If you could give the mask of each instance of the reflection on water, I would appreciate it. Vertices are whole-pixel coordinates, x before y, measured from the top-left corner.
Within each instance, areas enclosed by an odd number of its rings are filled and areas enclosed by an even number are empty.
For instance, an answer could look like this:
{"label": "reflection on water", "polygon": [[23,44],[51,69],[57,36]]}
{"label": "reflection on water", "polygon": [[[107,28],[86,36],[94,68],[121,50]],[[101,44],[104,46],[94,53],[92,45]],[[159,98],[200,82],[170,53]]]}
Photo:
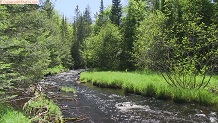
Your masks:
{"label": "reflection on water", "polygon": [[49,77],[44,80],[44,82],[48,83],[52,82],[54,85],[54,83],[58,86],[74,86],[77,91],[76,95],[70,93],[58,92],[54,92],[58,95],[69,98],[76,99],[74,100],[59,100],[58,103],[62,106],[63,110],[63,114],[67,117],[90,117],[80,121],[82,123],[169,123],[200,123],[198,122],[214,123],[218,122],[217,117],[217,111],[209,107],[206,107],[193,104],[176,104],[170,101],[163,101],[131,94],[125,95],[123,91],[118,89],[114,90],[114,89],[99,88],[91,85],[92,84],[76,84],[75,82],[78,75],[79,71],[70,71],[68,72]]}

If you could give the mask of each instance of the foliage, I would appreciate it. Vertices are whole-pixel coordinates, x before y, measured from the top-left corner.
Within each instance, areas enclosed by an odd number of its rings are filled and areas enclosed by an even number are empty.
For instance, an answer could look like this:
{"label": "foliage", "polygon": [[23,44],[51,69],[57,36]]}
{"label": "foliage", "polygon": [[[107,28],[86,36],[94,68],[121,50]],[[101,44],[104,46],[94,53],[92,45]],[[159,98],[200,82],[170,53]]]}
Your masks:
{"label": "foliage", "polygon": [[120,48],[122,42],[122,36],[119,31],[118,27],[108,22],[107,24],[102,27],[98,35],[93,36],[94,34],[90,37],[85,40],[84,43],[84,50],[82,51],[83,57],[83,58],[88,66],[93,67],[99,67],[105,69],[117,69],[119,66],[119,53],[121,49]]}
{"label": "foliage", "polygon": [[[52,9],[53,7],[49,0],[45,0],[47,1],[41,5],[43,6],[33,5],[1,5],[0,8],[2,10],[0,13],[1,18],[0,39],[0,61],[1,67],[0,78],[2,79],[1,83],[1,87],[6,86],[13,84],[21,85],[30,83],[35,82],[43,77],[45,74],[52,73],[53,68],[57,68],[59,66],[64,66],[60,69],[69,69],[72,65],[72,60],[70,51],[71,47],[70,34],[72,34],[72,27],[66,23],[66,18],[62,24],[61,19],[59,15]],[[61,27],[69,27],[64,30],[64,34],[63,36],[60,30]]]}
{"label": "foliage", "polygon": [[96,18],[96,22],[93,26],[92,24],[92,34],[93,32],[96,36],[97,35],[102,27],[108,23],[109,20],[110,22],[111,8],[110,6],[108,7],[102,11],[100,7],[100,12],[97,16],[96,14],[95,20]]}
{"label": "foliage", "polygon": [[84,67],[84,64],[80,50],[82,50],[81,44],[82,45],[85,38],[89,36],[91,32],[91,27],[92,21],[90,13],[90,9],[89,6],[86,8],[84,13],[82,14],[80,13],[79,6],[77,6],[75,10],[75,12],[76,16],[75,16],[73,25],[74,29],[74,34],[73,32],[74,38],[73,37],[72,51],[71,49],[73,60],[74,58],[74,68],[76,68],[76,69]]}
{"label": "foliage", "polygon": [[[64,47],[66,49],[61,49],[62,51],[60,58],[61,58],[62,64],[65,68],[72,68],[73,64],[73,59],[71,55],[71,51],[73,36],[73,27],[68,23],[67,22],[67,18],[63,16],[62,19],[60,27],[61,29],[61,42],[62,40],[61,44],[62,42],[61,46],[65,46]],[[62,47],[60,47],[62,48],[64,48]]]}
{"label": "foliage", "polygon": [[146,16],[146,2],[145,2],[142,0],[130,0],[127,9],[127,14],[125,18],[123,18],[123,24],[122,31],[124,32],[123,45],[122,47],[123,51],[121,55],[122,63],[121,61],[120,68],[123,69],[133,69],[134,67],[134,63],[131,55],[133,50],[133,43],[136,39],[136,29],[139,25],[140,27],[140,23]]}
{"label": "foliage", "polygon": [[[164,53],[165,49],[163,46],[162,46],[165,41],[165,33],[161,30],[163,30],[166,28],[164,24],[167,19],[164,14],[159,11],[156,11],[156,14],[151,13],[141,22],[141,26],[137,28],[137,39],[139,39],[135,42],[134,43],[134,50],[133,55],[135,59],[136,63],[136,66],[138,66],[138,68],[144,68],[155,69],[156,66],[162,66],[162,64],[166,64],[162,62],[165,61],[166,61],[167,54]],[[158,50],[156,49],[157,47],[158,49]]]}
{"label": "foliage", "polygon": [[65,70],[67,69],[61,65],[57,66],[54,66],[56,67],[46,69],[45,73],[50,74],[56,74],[64,71]]}
{"label": "foliage", "polygon": [[[141,24],[142,26],[138,27],[137,31],[138,33],[137,37],[138,39],[134,46],[134,57],[138,66],[145,67],[156,70],[161,71],[163,76],[169,85],[170,84],[172,86],[191,89],[195,88],[198,89],[206,87],[210,81],[210,77],[206,80],[205,78],[206,74],[210,74],[211,70],[212,72],[216,66],[217,52],[217,47],[216,43],[217,39],[217,30],[212,22],[213,4],[206,0],[197,1],[183,0],[184,1],[176,0],[171,0],[165,2],[164,10],[160,11],[158,10],[150,12]],[[201,80],[196,80],[197,75],[203,76]]]}

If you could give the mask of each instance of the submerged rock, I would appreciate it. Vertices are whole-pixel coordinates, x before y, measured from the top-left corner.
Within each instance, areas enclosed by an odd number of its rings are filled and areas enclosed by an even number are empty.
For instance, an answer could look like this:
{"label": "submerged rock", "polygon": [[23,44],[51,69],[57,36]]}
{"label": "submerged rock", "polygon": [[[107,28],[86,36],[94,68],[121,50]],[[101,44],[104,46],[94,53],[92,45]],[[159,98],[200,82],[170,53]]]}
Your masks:
{"label": "submerged rock", "polygon": [[137,109],[150,110],[150,107],[148,106],[137,105],[131,102],[122,102],[124,103],[119,103],[115,104],[115,107],[119,109],[121,112],[125,112],[133,109]]}

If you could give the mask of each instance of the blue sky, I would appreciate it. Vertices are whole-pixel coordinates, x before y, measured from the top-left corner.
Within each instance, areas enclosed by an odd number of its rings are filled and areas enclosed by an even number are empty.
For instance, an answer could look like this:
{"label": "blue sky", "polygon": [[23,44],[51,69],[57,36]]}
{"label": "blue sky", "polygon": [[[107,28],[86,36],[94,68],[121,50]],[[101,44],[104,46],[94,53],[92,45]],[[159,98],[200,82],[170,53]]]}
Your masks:
{"label": "blue sky", "polygon": [[[100,0],[56,0],[55,4],[54,2],[55,8],[55,9],[59,11],[60,14],[64,14],[65,16],[71,20],[73,19],[74,15],[74,11],[77,5],[79,6],[80,10],[80,12],[84,12],[84,11],[88,4],[89,5],[91,10],[91,16],[94,17],[94,14],[97,12],[99,12],[100,2]],[[106,7],[111,5],[112,1],[113,0],[104,0],[103,3],[104,1],[104,6]],[[128,0],[121,0],[123,6],[127,5],[128,1],[127,3]]]}

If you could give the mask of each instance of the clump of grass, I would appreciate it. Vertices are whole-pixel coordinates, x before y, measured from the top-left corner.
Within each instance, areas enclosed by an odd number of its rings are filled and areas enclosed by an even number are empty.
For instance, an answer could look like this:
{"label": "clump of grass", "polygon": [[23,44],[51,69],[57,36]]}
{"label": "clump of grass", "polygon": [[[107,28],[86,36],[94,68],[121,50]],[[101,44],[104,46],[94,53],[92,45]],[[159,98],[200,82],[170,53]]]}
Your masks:
{"label": "clump of grass", "polygon": [[159,86],[156,93],[156,97],[157,99],[168,100],[172,99],[172,91],[169,90],[171,90],[170,87],[166,86],[160,87],[162,86]]}
{"label": "clump of grass", "polygon": [[57,66],[56,66],[52,68],[48,68],[44,71],[45,75],[54,74],[62,72],[65,70],[67,70],[61,65]]}
{"label": "clump of grass", "polygon": [[31,123],[31,120],[22,113],[14,110],[13,108],[2,104],[0,104],[0,122],[3,123]]}
{"label": "clump of grass", "polygon": [[31,120],[34,122],[51,122],[61,120],[62,114],[61,109],[51,100],[47,99],[45,95],[44,94],[40,94],[37,92],[36,92],[34,97],[30,100],[24,105],[24,109],[26,114],[33,117]]}
{"label": "clump of grass", "polygon": [[[194,102],[203,105],[209,105],[218,106],[218,98],[214,93],[210,92],[208,88],[204,89],[188,89],[173,87],[169,86],[162,77],[161,75],[154,72],[141,72],[143,71],[137,72],[114,72],[108,71],[106,72],[103,71],[99,72],[85,72],[81,73],[80,78],[81,81],[86,82],[91,82],[95,85],[97,85],[101,87],[108,87],[117,88],[117,87],[121,88],[125,90],[125,92],[139,94],[146,96],[153,97],[160,99],[168,100],[170,99],[174,101],[174,102],[181,103]],[[211,84],[208,85],[208,87],[213,87],[218,84],[216,80],[217,79],[212,78],[211,80]]]}
{"label": "clump of grass", "polygon": [[69,92],[76,93],[76,91],[74,87],[72,87],[62,86],[61,89],[61,91],[65,92]]}

